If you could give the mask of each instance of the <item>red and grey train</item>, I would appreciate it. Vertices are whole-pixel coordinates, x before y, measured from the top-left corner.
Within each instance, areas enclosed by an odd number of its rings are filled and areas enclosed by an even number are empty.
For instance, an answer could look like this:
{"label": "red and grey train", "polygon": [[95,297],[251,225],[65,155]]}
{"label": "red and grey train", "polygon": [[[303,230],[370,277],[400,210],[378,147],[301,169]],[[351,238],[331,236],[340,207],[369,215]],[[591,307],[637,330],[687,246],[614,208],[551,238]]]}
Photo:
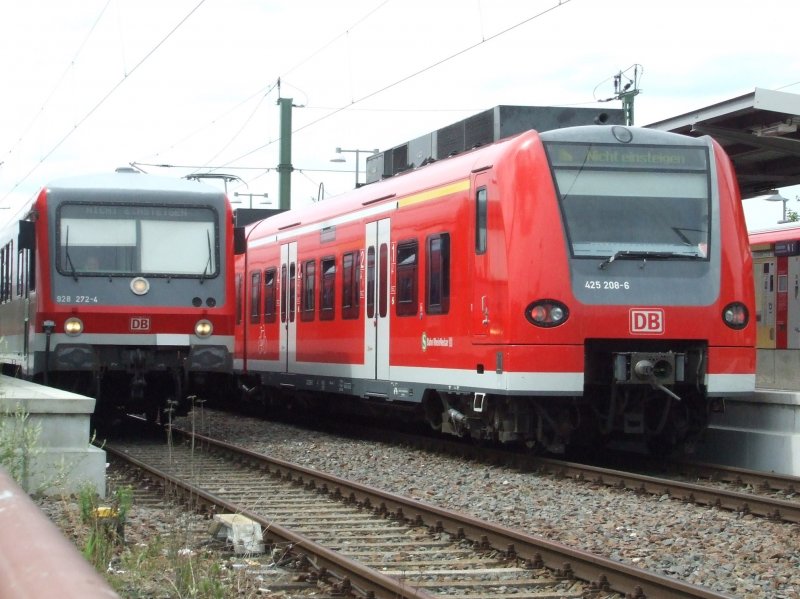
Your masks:
{"label": "red and grey train", "polygon": [[710,412],[730,397],[754,391],[755,377],[752,262],[736,178],[727,155],[710,137],[694,138],[635,127],[600,125],[527,132],[420,167],[312,206],[271,217],[246,228],[247,252],[236,257],[237,316],[234,367],[245,389],[274,401],[300,402],[304,409],[326,413],[355,406],[381,411],[397,408],[445,433],[559,451],[572,444],[634,438],[660,450],[692,443],[705,430]]}
{"label": "red and grey train", "polygon": [[45,186],[22,212],[22,219],[9,225],[0,235],[0,356],[4,372],[97,398],[96,415],[117,409],[146,413],[153,418],[172,401],[184,409],[188,392],[212,378],[229,376],[231,370],[235,313],[233,281],[233,224],[231,207],[224,192],[200,182],[146,175],[126,168],[113,173],[65,178]]}
{"label": "red and grey train", "polygon": [[756,305],[755,314],[757,335],[756,344],[759,349],[795,350],[800,349],[800,222],[787,226],[750,233],[751,248],[753,255]]}

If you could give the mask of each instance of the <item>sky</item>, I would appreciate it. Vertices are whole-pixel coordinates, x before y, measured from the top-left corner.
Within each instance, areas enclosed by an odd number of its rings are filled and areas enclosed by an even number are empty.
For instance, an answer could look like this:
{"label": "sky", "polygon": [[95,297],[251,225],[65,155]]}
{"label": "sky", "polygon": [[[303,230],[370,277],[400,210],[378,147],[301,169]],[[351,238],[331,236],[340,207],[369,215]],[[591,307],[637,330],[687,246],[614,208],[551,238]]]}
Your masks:
{"label": "sky", "polygon": [[[634,124],[645,125],[751,92],[757,87],[800,94],[800,56],[793,43],[800,4],[783,0],[674,1],[656,4],[639,0],[189,0],[7,0],[0,7],[0,220],[13,220],[22,205],[51,180],[72,175],[105,172],[133,164],[149,173],[178,177],[196,173],[233,175],[226,189],[239,206],[277,208],[280,129],[279,97],[292,99],[292,206],[302,206],[349,191],[355,182],[355,154],[344,152],[345,163],[331,162],[337,147],[360,151],[360,180],[364,182],[365,156],[373,149],[387,149],[497,105],[567,106],[621,108],[614,96],[613,77],[621,72],[625,80],[639,74]],[[750,229],[770,227],[782,218],[782,203],[748,199],[744,204]],[[800,211],[800,187],[783,190],[788,210]]]}

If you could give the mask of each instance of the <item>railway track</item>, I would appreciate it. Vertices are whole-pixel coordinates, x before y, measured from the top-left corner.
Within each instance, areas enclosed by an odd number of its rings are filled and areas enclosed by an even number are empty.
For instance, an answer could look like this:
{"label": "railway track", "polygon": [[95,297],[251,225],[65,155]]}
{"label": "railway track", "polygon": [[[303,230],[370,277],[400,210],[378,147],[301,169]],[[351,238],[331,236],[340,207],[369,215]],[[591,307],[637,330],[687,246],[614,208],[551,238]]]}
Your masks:
{"label": "railway track", "polygon": [[[704,463],[685,462],[663,463],[657,466],[650,460],[620,469],[514,452],[501,448],[478,446],[442,438],[422,436],[395,431],[381,430],[379,436],[372,430],[359,427],[354,434],[360,437],[403,444],[435,452],[461,456],[467,459],[517,468],[522,471],[533,472],[604,486],[661,496],[668,496],[677,500],[790,523],[800,523],[800,477]],[[647,474],[657,469],[659,475]]]}
{"label": "railway track", "polygon": [[534,458],[538,470],[556,475],[603,485],[657,495],[667,495],[675,499],[697,504],[711,506],[744,514],[749,514],[792,523],[800,523],[800,498],[789,500],[752,491],[791,487],[793,477],[748,471],[747,478],[752,482],[740,484],[749,486],[751,493],[718,486],[719,481],[737,482],[745,472],[740,470],[737,478],[736,469],[731,470],[724,467],[696,466],[687,468],[686,472],[696,472],[694,476],[699,478],[699,472],[705,471],[706,482],[693,482],[638,473],[541,458]]}
{"label": "railway track", "polygon": [[169,487],[181,490],[205,509],[242,514],[260,523],[270,544],[302,553],[319,576],[330,580],[336,591],[367,597],[515,597],[613,598],[682,597],[720,598],[728,596],[473,518],[262,455],[199,435],[169,444],[150,442],[107,443],[106,450],[164,479]]}

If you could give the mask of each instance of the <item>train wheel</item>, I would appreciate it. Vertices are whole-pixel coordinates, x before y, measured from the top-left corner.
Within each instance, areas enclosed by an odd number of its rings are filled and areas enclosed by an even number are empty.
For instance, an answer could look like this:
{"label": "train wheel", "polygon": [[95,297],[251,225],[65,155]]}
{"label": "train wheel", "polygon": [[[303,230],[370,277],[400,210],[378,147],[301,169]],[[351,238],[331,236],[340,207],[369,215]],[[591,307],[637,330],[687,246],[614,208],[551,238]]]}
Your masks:
{"label": "train wheel", "polygon": [[443,413],[444,409],[442,400],[436,392],[427,392],[422,402],[425,422],[427,422],[434,431],[441,432],[443,419]]}

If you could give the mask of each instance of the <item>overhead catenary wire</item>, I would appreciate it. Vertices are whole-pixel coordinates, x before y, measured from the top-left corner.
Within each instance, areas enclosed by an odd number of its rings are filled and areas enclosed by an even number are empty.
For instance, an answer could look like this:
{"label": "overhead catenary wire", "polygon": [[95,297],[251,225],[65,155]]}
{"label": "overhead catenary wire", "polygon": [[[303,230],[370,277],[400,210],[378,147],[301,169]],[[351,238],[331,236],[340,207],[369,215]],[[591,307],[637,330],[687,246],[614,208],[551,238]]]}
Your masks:
{"label": "overhead catenary wire", "polygon": [[[385,0],[377,6],[360,17],[343,31],[330,39],[286,71],[276,81],[285,80],[285,76],[295,71],[327,49],[337,41],[346,36],[392,0]],[[220,115],[198,129],[169,145],[168,149],[172,149],[190,139],[202,131],[217,124],[218,121],[234,112],[254,98],[260,96],[259,107],[264,98],[278,86],[277,82],[263,87]],[[227,148],[243,129],[243,126],[237,134],[226,146]],[[208,162],[212,162],[222,151],[215,154]],[[164,151],[159,151],[152,155],[157,157]],[[255,115],[254,111],[248,121]]]}
{"label": "overhead catenary wire", "polygon": [[[292,134],[305,130],[357,104],[380,94],[439,66],[478,47],[514,30],[567,4],[571,0],[555,0],[556,4],[514,24],[488,37],[484,37],[479,41],[432,63],[414,72],[400,78],[389,84],[353,100],[349,104],[333,109],[328,113],[293,130]],[[226,165],[243,159],[280,141],[280,139],[274,139],[231,160]]]}
{"label": "overhead catenary wire", "polygon": [[67,75],[75,66],[84,48],[106,11],[112,0],[108,0],[94,21],[92,25],[70,61],[34,116],[8,151],[6,155],[11,156],[19,145],[25,138],[35,124],[45,112],[50,102],[60,88]]}
{"label": "overhead catenary wire", "polygon": [[25,181],[38,169],[40,165],[44,162],[70,138],[72,134],[96,112],[122,84],[150,58],[207,0],[199,0],[198,4],[187,13],[169,32],[128,71],[123,75],[122,79],[112,86],[89,111],[74,124],[72,128],[61,137],[22,178],[18,180],[0,201],[4,201]]}

